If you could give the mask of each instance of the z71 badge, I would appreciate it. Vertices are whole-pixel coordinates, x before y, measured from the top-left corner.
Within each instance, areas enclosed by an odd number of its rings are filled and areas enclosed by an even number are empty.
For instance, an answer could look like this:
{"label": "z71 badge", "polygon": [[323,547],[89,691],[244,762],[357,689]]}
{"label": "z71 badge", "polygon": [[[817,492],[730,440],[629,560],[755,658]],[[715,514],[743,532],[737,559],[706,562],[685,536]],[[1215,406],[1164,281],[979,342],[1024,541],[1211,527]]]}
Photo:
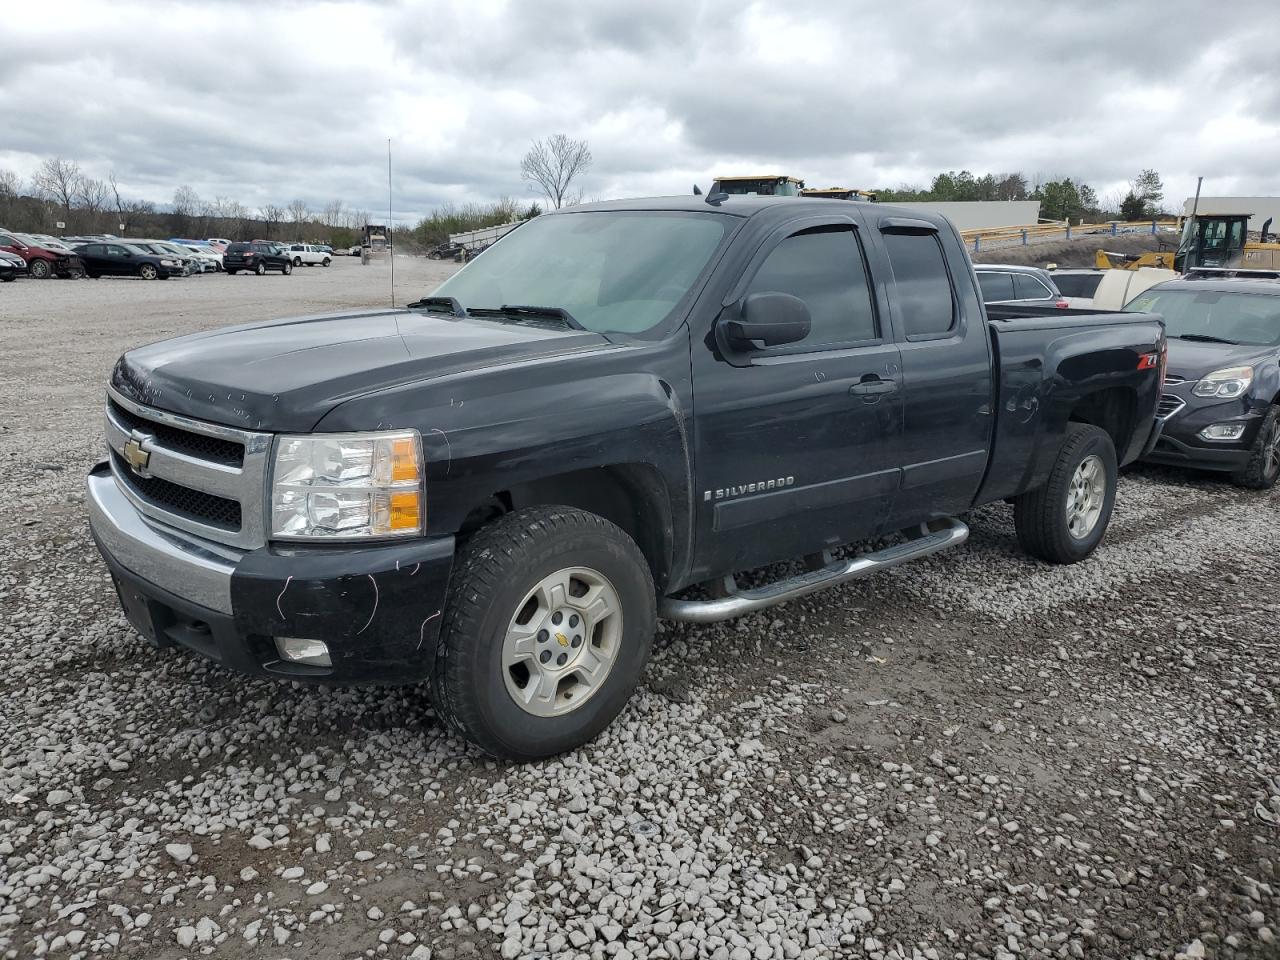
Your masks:
{"label": "z71 badge", "polygon": [[704,491],[704,502],[728,499],[750,494],[785,488],[794,485],[794,476],[760,481],[717,489]]}

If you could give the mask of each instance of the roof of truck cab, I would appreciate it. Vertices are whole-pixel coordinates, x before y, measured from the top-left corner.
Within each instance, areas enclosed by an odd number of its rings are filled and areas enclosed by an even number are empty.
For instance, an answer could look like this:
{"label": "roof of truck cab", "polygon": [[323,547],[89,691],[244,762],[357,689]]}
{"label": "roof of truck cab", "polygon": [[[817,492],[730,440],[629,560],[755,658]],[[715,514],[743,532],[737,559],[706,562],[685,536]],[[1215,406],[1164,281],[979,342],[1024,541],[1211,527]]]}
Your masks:
{"label": "roof of truck cab", "polygon": [[725,214],[740,217],[750,217],[764,212],[784,210],[803,210],[817,215],[824,211],[836,214],[849,209],[851,205],[867,214],[877,215],[881,218],[904,218],[927,222],[939,227],[949,224],[945,217],[932,212],[880,203],[812,197],[741,195],[730,195],[718,204],[708,204],[704,196],[689,195],[604,201],[551,211],[549,215],[570,215],[576,212],[603,211],[678,211]]}

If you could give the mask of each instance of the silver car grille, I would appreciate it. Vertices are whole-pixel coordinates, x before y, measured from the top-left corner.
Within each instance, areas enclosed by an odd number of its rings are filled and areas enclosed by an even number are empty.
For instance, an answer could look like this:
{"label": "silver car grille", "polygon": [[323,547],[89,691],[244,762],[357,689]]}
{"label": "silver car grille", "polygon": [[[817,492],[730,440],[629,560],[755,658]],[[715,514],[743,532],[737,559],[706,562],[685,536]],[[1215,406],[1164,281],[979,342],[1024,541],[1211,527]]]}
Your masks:
{"label": "silver car grille", "polygon": [[268,464],[273,434],[242,430],[180,416],[135,403],[109,388],[106,407],[105,430],[113,474],[119,488],[144,515],[174,528],[236,548],[253,549],[266,543]]}
{"label": "silver car grille", "polygon": [[1180,411],[1185,405],[1185,401],[1176,395],[1172,394],[1163,394],[1158,402],[1156,414],[1156,419],[1163,421],[1167,420]]}

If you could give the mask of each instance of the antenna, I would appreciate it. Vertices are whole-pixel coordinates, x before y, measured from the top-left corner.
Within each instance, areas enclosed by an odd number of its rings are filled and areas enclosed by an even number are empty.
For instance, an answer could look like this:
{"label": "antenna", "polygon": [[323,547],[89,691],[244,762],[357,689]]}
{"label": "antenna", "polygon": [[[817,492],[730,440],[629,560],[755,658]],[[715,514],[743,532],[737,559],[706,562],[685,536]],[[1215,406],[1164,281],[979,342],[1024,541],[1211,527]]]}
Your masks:
{"label": "antenna", "polygon": [[394,273],[394,232],[392,220],[392,176],[391,153],[391,138],[388,138],[387,145],[388,187],[388,246],[390,262],[391,308],[395,308]]}

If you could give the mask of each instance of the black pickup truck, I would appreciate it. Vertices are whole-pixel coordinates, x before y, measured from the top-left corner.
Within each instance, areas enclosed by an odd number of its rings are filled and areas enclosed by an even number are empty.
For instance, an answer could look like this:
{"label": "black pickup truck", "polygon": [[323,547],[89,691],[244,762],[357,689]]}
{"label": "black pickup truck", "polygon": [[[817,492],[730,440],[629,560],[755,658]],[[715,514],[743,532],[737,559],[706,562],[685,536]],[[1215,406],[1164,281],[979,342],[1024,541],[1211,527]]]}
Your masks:
{"label": "black pickup truck", "polygon": [[[703,623],[740,615],[964,542],[968,527],[956,517],[986,501],[1012,500],[1022,547],[1051,563],[1083,560],[1101,541],[1112,512],[1117,470],[1153,445],[1166,339],[1158,316],[983,306],[961,239],[945,218],[890,207],[819,199],[695,197],[593,204],[539,217],[510,233],[424,300],[399,308],[233,326],[138,348],[117,361],[105,400],[109,458],[88,476],[91,527],[133,626],[159,646],[180,645],[238,670],[290,680],[367,684],[430,680],[438,713],[458,732],[494,755],[521,760],[556,754],[593,738],[623,708],[645,665],[657,616]],[[762,587],[740,588],[733,574],[793,557],[800,573]],[[873,538],[890,545],[862,555],[836,549]]]}

